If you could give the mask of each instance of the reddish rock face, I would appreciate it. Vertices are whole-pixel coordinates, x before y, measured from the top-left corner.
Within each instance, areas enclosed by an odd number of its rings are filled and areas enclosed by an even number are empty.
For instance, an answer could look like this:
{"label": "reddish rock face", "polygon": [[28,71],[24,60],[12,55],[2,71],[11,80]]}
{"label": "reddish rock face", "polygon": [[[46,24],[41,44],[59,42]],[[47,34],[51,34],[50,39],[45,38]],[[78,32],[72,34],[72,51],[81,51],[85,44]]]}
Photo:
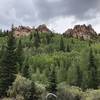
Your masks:
{"label": "reddish rock face", "polygon": [[36,29],[34,27],[32,28],[28,26],[26,28],[25,26],[13,27],[14,31],[15,35],[14,33],[15,37],[27,36],[30,35],[31,32],[35,31],[47,33],[51,33],[51,32],[44,23],[43,25],[39,25]]}
{"label": "reddish rock face", "polygon": [[35,28],[31,28],[27,26],[28,27],[22,26],[18,26],[20,27],[14,27],[14,29],[15,37],[26,36],[28,36],[31,32],[35,30]]}
{"label": "reddish rock face", "polygon": [[76,25],[73,29],[69,29],[63,33],[64,35],[73,37],[77,38],[90,39],[94,38],[98,35],[97,34],[94,29],[93,29],[91,25],[85,26],[87,25]]}
{"label": "reddish rock face", "polygon": [[47,27],[44,23],[43,25],[40,25],[36,28],[38,32],[51,33],[51,30],[48,28]]}

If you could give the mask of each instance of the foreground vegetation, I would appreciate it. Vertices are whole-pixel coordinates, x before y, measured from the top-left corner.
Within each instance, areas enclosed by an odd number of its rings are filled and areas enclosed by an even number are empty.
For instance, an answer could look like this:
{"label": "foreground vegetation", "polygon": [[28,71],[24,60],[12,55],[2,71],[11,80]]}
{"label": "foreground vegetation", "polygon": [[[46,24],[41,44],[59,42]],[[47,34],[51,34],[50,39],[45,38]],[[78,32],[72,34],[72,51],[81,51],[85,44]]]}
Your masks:
{"label": "foreground vegetation", "polygon": [[[15,38],[13,35],[13,30],[12,28],[12,32],[7,33],[7,35],[0,35],[0,88],[0,97],[5,100],[7,99],[11,100],[15,99],[20,100],[45,100],[48,95],[48,100],[52,98],[52,94],[56,95],[57,100],[100,100],[100,95],[99,97],[100,91],[100,46],[99,37],[95,40],[91,40],[77,39],[69,37],[54,33],[50,33],[32,32],[29,36],[25,37]],[[50,96],[49,98],[48,93],[52,93]]]}

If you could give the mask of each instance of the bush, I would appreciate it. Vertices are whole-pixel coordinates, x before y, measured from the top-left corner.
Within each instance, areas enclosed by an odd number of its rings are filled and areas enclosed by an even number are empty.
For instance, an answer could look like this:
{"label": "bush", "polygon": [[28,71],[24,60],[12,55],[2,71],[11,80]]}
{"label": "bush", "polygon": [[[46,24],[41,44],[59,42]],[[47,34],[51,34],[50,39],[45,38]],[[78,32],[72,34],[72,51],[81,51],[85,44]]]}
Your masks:
{"label": "bush", "polygon": [[24,98],[26,100],[30,100],[30,98],[34,98],[36,99],[35,100],[38,100],[35,98],[39,98],[37,96],[37,95],[36,91],[35,86],[31,80],[25,78],[20,75],[17,75],[17,77],[15,81],[14,83],[13,81],[13,84],[9,89],[7,93],[8,93],[8,96],[13,97],[17,99],[18,98]]}
{"label": "bush", "polygon": [[59,85],[58,90],[58,100],[81,100],[83,92],[82,91],[80,88],[72,86],[68,86],[64,83],[63,83]]}
{"label": "bush", "polygon": [[91,89],[87,90],[84,94],[84,98],[81,100],[100,100],[100,89],[96,90],[92,90]]}

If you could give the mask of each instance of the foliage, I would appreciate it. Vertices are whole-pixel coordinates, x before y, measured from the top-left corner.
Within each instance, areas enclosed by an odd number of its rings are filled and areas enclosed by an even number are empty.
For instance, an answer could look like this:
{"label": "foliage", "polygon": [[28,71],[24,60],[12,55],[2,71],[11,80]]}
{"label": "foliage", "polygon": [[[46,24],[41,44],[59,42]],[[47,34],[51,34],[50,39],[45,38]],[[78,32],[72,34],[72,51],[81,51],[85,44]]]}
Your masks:
{"label": "foliage", "polygon": [[[98,89],[100,86],[100,40],[99,38],[95,40],[88,40],[78,39],[70,37],[66,37],[60,34],[48,33],[44,33],[36,31],[37,32],[32,32],[29,36],[25,36],[18,38],[16,38],[16,44],[15,46],[15,42],[11,43],[7,41],[7,36],[4,36],[0,37],[0,66],[0,73],[1,75],[3,72],[3,77],[0,76],[0,80],[4,81],[0,81],[0,90],[2,90],[4,85],[6,84],[7,88],[11,85],[12,81],[4,80],[11,74],[14,78],[13,81],[15,78],[16,71],[15,73],[16,67],[18,69],[20,73],[23,77],[21,77],[24,82],[26,82],[25,85],[29,84],[29,88],[27,85],[25,89],[30,92],[31,90],[29,89],[31,82],[33,82],[39,85],[40,85],[39,90],[40,94],[42,92],[42,96],[44,100],[47,93],[55,91],[60,97],[64,99],[65,98],[69,98],[68,100],[73,99],[71,100],[76,100],[80,98],[84,100],[89,100],[84,97],[86,97],[90,99],[90,94],[92,94],[93,93],[89,91],[89,97],[84,94],[88,94],[86,90],[89,89]],[[98,93],[95,91],[100,91],[98,90],[90,90],[96,93],[96,97]],[[16,55],[17,58],[12,59],[12,55]],[[19,94],[17,92],[15,96],[21,98]],[[59,89],[59,84],[61,84],[64,82],[65,84],[60,86],[61,89]],[[17,66],[14,67],[11,66],[12,64]],[[47,88],[44,87],[49,87],[49,91],[48,92]],[[10,85],[6,82],[6,81],[10,83]],[[8,76],[9,71],[11,72]],[[25,84],[18,82],[23,85]],[[43,90],[43,92],[41,89],[42,86]],[[17,86],[12,86],[13,88]],[[17,65],[14,63],[17,62]],[[76,89],[75,85],[76,86],[78,87]],[[85,91],[83,93],[82,89],[83,90]],[[27,94],[24,90],[23,94],[24,92]],[[65,96],[64,98],[61,96]],[[93,100],[94,98],[95,96],[93,96]],[[15,40],[13,37],[14,41],[15,41]],[[17,48],[15,48],[16,45]],[[5,81],[4,82],[4,83],[1,82]],[[14,71],[13,75],[12,74]],[[64,88],[62,87],[65,86]],[[92,96],[91,99],[92,100]]]}
{"label": "foliage", "polygon": [[16,61],[16,55],[15,51],[16,47],[16,43],[15,39],[13,35],[13,32],[12,32],[10,33],[9,34],[7,44],[6,50],[3,52],[0,64],[0,96],[6,96],[6,92],[8,89],[10,85],[11,87],[13,80],[14,82],[15,76],[16,72],[17,74]]}
{"label": "foliage", "polygon": [[13,83],[13,85],[9,88],[8,92],[8,96],[12,97],[16,97],[15,98],[19,95],[21,96],[26,100],[34,100],[32,99],[37,100],[38,96],[37,97],[36,89],[35,85],[32,81],[25,78],[20,75],[17,75],[16,79]]}
{"label": "foliage", "polygon": [[20,73],[22,71],[22,67],[24,59],[23,53],[23,49],[21,40],[19,40],[18,45],[16,52],[17,58],[18,70]]}
{"label": "foliage", "polygon": [[56,78],[57,80],[56,75],[55,69],[56,68],[52,67],[54,69],[49,69],[48,80],[48,85],[47,89],[49,93],[51,93],[56,94],[57,90],[57,82]]}

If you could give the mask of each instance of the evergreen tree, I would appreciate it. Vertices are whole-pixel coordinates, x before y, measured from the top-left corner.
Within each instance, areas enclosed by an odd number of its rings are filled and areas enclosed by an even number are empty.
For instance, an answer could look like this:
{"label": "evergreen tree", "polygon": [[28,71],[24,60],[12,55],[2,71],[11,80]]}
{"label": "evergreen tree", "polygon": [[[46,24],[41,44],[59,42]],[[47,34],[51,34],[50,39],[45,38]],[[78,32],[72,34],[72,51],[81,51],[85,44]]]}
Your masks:
{"label": "evergreen tree", "polygon": [[67,75],[67,82],[71,85],[72,85],[76,86],[81,87],[82,79],[82,72],[79,66],[79,62],[78,64],[77,60],[73,61],[72,60],[72,65],[68,68]]}
{"label": "evergreen tree", "polygon": [[36,87],[34,81],[33,83],[32,81],[31,86],[30,93],[31,91],[29,100],[38,100],[39,97],[37,92]]}
{"label": "evergreen tree", "polygon": [[77,64],[76,68],[76,72],[77,76],[76,81],[76,86],[81,87],[82,77],[82,73],[79,66]]}
{"label": "evergreen tree", "polygon": [[86,60],[88,60],[87,63],[88,63],[84,71],[83,70],[83,74],[82,78],[83,76],[82,81],[82,89],[84,90],[88,88],[90,88],[97,89],[98,87],[98,83],[99,85],[98,80],[98,74],[97,67],[95,63],[95,58],[94,57],[92,48],[90,48],[89,51],[88,59]]}
{"label": "evergreen tree", "polygon": [[36,33],[34,35],[34,45],[36,49],[40,46],[40,37],[38,31],[36,29]]}
{"label": "evergreen tree", "polygon": [[92,88],[97,89],[98,85],[98,78],[97,71],[97,67],[95,63],[95,60],[92,49],[90,47],[89,58],[89,63],[88,68],[88,72],[89,76],[88,74],[89,78],[88,88]]}
{"label": "evergreen tree", "polygon": [[65,52],[65,47],[63,39],[63,37],[61,37],[60,42],[60,50],[64,52]]}
{"label": "evergreen tree", "polygon": [[46,40],[47,44],[49,44],[51,40],[51,38],[50,34],[47,33],[46,36]]}
{"label": "evergreen tree", "polygon": [[16,55],[15,51],[16,47],[16,43],[15,39],[13,35],[13,32],[10,32],[8,36],[7,46],[5,51],[2,57],[0,64],[0,96],[6,96],[6,91],[8,90],[9,86],[11,86],[13,81],[15,80],[17,72],[16,63]]}
{"label": "evergreen tree", "polygon": [[52,93],[56,94],[57,90],[57,81],[55,69],[54,67],[49,70],[49,72],[50,70],[48,78],[48,84],[49,82],[47,89],[50,93]]}
{"label": "evergreen tree", "polygon": [[1,59],[3,55],[5,50],[5,46],[4,45],[1,47],[0,54],[0,59]]}
{"label": "evergreen tree", "polygon": [[66,51],[69,52],[70,52],[70,47],[68,43],[67,46]]}
{"label": "evergreen tree", "polygon": [[80,40],[84,41],[84,37],[82,36],[81,35]]}
{"label": "evergreen tree", "polygon": [[27,64],[25,64],[22,70],[22,75],[27,78],[29,78],[29,65]]}
{"label": "evergreen tree", "polygon": [[33,34],[31,33],[29,38],[30,40],[31,41],[33,37]]}
{"label": "evergreen tree", "polygon": [[21,40],[19,40],[19,41],[16,52],[17,56],[17,61],[18,67],[18,71],[21,72],[23,64],[24,58],[23,53],[23,49]]}

